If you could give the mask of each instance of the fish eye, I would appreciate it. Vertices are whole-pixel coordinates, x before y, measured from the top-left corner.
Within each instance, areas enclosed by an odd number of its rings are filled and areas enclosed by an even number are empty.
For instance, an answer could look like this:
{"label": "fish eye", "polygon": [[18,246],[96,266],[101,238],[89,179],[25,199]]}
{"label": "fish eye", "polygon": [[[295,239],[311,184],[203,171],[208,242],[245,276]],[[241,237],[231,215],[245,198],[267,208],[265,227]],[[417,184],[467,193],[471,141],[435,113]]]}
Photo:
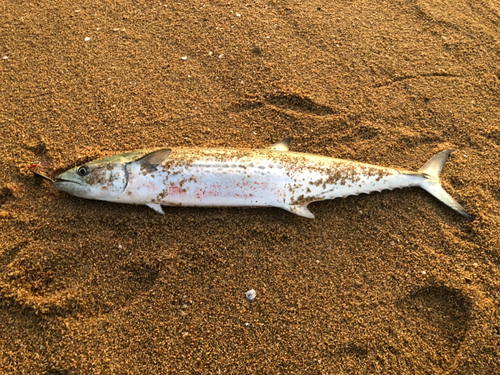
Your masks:
{"label": "fish eye", "polygon": [[78,175],[83,177],[84,176],[88,173],[88,172],[87,168],[83,167],[79,167],[77,171]]}

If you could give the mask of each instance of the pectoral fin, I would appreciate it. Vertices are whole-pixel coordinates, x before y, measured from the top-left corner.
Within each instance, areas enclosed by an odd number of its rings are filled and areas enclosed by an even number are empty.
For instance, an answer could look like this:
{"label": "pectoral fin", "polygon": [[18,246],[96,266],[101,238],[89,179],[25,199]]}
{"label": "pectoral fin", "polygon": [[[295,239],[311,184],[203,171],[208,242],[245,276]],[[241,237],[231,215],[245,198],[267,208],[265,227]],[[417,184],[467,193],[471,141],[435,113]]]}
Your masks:
{"label": "pectoral fin", "polygon": [[281,151],[287,151],[289,150],[289,146],[291,142],[292,139],[290,138],[286,138],[270,146],[270,149]]}
{"label": "pectoral fin", "polygon": [[137,163],[141,164],[141,166],[151,173],[157,170],[157,166],[161,164],[165,160],[167,159],[171,152],[171,149],[161,149],[152,152],[146,155],[135,161]]}
{"label": "pectoral fin", "polygon": [[149,207],[160,214],[164,215],[165,214],[160,204],[151,203],[146,205]]}
{"label": "pectoral fin", "polygon": [[302,217],[313,219],[315,218],[314,216],[307,207],[307,204],[303,205],[291,205],[287,207],[282,207],[288,211]]}

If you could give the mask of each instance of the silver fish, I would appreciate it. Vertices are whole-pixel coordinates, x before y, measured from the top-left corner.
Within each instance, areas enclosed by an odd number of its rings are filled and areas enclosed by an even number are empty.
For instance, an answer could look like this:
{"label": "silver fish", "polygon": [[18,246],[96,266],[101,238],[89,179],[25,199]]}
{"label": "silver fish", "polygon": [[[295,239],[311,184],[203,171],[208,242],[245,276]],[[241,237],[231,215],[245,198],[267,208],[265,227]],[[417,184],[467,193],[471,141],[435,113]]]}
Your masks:
{"label": "silver fish", "polygon": [[265,206],[278,207],[307,218],[315,218],[306,206],[312,202],[389,189],[417,186],[423,188],[439,200],[468,219],[472,217],[441,186],[439,176],[448,157],[455,150],[447,150],[439,153],[432,158],[417,172],[406,171],[327,157],[289,151],[290,138],[263,149],[232,149],[182,148],[143,150],[126,153],[100,159],[72,169],[58,175],[53,184],[58,189],[79,197],[114,202],[146,205],[159,213],[164,214],[162,206]]}

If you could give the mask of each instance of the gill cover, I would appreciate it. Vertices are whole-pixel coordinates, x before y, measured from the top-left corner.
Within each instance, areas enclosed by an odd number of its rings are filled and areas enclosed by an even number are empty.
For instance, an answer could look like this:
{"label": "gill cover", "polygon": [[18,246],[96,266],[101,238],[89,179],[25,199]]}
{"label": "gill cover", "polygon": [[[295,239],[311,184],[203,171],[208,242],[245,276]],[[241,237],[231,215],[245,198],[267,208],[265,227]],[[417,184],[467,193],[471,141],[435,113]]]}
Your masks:
{"label": "gill cover", "polygon": [[128,181],[128,177],[126,168],[126,164],[103,164],[90,163],[85,165],[71,169],[59,175],[54,182],[54,186],[58,189],[79,197],[92,199],[107,200],[111,200],[121,194],[126,188]]}

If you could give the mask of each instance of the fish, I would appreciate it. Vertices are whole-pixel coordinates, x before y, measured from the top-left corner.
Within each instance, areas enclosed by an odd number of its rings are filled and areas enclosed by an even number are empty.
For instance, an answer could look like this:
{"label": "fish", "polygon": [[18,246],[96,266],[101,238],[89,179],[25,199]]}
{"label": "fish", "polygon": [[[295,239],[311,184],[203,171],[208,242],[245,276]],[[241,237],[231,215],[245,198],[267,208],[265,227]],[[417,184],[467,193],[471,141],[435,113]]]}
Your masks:
{"label": "fish", "polygon": [[309,203],[396,188],[421,187],[440,201],[469,220],[473,218],[459,203],[444,190],[440,182],[439,175],[453,150],[445,150],[435,155],[416,172],[367,164],[354,161],[289,151],[291,137],[262,149],[215,148],[166,148],[137,150],[99,159],[71,169],[58,175],[52,183],[55,188],[78,197],[121,203],[144,205],[163,215],[163,206],[248,207],[277,207],[306,218],[315,218],[308,207]]}

